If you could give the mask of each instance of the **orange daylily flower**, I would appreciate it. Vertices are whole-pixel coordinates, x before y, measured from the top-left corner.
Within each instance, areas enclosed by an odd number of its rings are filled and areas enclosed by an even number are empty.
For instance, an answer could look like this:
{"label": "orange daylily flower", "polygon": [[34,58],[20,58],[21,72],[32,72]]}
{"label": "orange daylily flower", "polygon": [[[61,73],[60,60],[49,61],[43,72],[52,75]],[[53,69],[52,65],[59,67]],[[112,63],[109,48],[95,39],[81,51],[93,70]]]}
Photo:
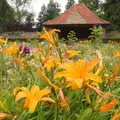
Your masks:
{"label": "orange daylily flower", "polygon": [[55,32],[60,32],[60,30],[56,29],[51,30],[47,31],[48,30],[44,29],[44,33],[39,35],[41,36],[40,37],[46,40],[52,44],[53,46],[55,43],[55,41],[53,35]]}
{"label": "orange daylily flower", "polygon": [[110,110],[115,107],[118,103],[116,100],[112,100],[112,101],[100,107],[99,111],[102,112],[106,112]]}
{"label": "orange daylily flower", "polygon": [[5,113],[0,113],[0,120],[5,120],[11,117],[12,117],[12,115]]}
{"label": "orange daylily flower", "polygon": [[93,82],[99,83],[102,82],[102,79],[97,75],[92,72],[93,68],[99,63],[99,59],[96,59],[92,60],[88,62],[84,60],[79,60],[76,62],[72,61],[66,62],[68,63],[65,63],[59,67],[63,69],[63,71],[59,72],[55,75],[55,78],[64,77],[65,77],[68,83],[68,86],[66,87],[71,87],[76,89],[77,88],[81,88],[84,84],[85,83],[89,82],[90,79]]}
{"label": "orange daylily flower", "polygon": [[29,65],[28,61],[27,61],[23,59],[15,58],[14,57],[13,62],[23,67],[28,67]]}
{"label": "orange daylily flower", "polygon": [[45,61],[44,66],[48,71],[51,71],[51,69],[55,68],[59,62],[59,60],[55,58],[52,57],[50,58],[49,59]]}
{"label": "orange daylily flower", "polygon": [[27,91],[29,89],[25,87],[16,87],[17,88],[14,88],[13,93],[14,97],[19,91]]}
{"label": "orange daylily flower", "polygon": [[19,88],[19,87],[14,89],[14,92],[13,90],[15,97],[16,95],[15,100],[16,102],[23,98],[25,98],[24,107],[24,108],[28,108],[30,112],[34,112],[38,102],[40,101],[44,101],[55,102],[54,100],[49,97],[45,97],[51,93],[51,91],[47,88],[45,88],[41,90],[40,91],[39,86],[34,85],[31,89],[31,90],[28,89],[24,87]]}
{"label": "orange daylily flower", "polygon": [[4,44],[7,43],[8,39],[0,39],[0,44]]}
{"label": "orange daylily flower", "polygon": [[12,55],[16,54],[19,50],[19,46],[15,43],[11,46],[12,47],[6,48],[2,51],[7,54]]}
{"label": "orange daylily flower", "polygon": [[115,113],[112,119],[113,120],[120,120],[120,113],[116,112]]}
{"label": "orange daylily flower", "polygon": [[67,54],[68,58],[73,58],[75,56],[79,55],[80,51],[74,50],[67,50]]}
{"label": "orange daylily flower", "polygon": [[120,57],[120,51],[115,51],[114,56],[116,57]]}

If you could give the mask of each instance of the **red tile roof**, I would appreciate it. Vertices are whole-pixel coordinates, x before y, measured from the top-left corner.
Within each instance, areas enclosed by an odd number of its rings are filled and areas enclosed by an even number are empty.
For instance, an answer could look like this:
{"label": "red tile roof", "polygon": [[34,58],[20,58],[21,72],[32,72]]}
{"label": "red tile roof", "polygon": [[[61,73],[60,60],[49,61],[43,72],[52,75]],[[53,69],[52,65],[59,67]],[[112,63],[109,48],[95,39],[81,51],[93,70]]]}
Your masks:
{"label": "red tile roof", "polygon": [[[68,24],[108,24],[110,23],[96,16],[94,12],[93,12],[89,9],[88,8],[85,4],[81,3],[82,4],[76,4],[74,5],[63,13],[57,17],[51,20],[44,22],[44,25],[53,25]],[[75,22],[77,20],[73,20],[75,19],[71,17],[74,13],[74,17],[79,18],[83,19],[82,20],[82,22],[80,19]],[[75,12],[77,12],[76,16],[75,16]],[[70,22],[66,22],[68,21],[70,20]]]}

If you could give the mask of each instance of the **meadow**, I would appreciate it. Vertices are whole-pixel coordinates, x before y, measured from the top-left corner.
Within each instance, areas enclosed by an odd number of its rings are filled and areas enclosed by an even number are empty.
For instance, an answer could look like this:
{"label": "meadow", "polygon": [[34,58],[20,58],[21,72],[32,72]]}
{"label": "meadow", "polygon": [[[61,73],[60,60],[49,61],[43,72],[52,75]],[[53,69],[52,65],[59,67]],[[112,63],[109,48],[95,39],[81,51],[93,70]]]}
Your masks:
{"label": "meadow", "polygon": [[120,120],[120,43],[114,42],[106,43],[86,41],[82,41],[74,42],[71,44],[65,44],[64,42],[60,41],[57,32],[61,32],[58,30],[45,31],[42,33],[38,33],[40,37],[43,41],[36,40],[25,42],[12,42],[6,39],[0,39],[0,120]]}

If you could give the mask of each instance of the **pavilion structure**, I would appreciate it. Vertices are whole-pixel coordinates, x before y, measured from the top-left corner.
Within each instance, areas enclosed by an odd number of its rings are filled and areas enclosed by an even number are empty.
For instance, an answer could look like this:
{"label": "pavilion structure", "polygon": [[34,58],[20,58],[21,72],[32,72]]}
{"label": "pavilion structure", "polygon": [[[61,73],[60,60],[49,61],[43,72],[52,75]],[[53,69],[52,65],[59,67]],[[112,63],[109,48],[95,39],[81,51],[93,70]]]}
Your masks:
{"label": "pavilion structure", "polygon": [[49,20],[43,23],[44,26],[49,29],[55,29],[53,28],[59,29],[61,30],[60,37],[62,37],[66,38],[67,34],[72,30],[74,31],[79,39],[84,39],[88,38],[88,35],[89,37],[91,31],[90,30],[91,27],[96,26],[101,26],[105,28],[105,26],[109,25],[110,24],[109,22],[102,19],[97,16],[96,15],[96,14],[87,7],[84,3],[79,3],[81,4],[76,4],[74,5],[63,13],[61,14],[57,17],[51,20]]}

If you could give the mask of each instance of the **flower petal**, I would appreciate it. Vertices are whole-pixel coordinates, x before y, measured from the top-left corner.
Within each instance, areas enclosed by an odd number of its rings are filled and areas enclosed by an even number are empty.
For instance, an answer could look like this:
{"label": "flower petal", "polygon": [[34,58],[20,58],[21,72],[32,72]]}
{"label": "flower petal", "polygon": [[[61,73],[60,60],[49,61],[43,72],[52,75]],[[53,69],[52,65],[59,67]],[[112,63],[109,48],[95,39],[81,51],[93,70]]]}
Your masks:
{"label": "flower petal", "polygon": [[41,101],[45,101],[46,103],[46,101],[55,103],[55,101],[51,98],[47,97],[43,97],[42,99],[41,97]]}
{"label": "flower petal", "polygon": [[28,108],[31,113],[33,113],[34,112],[37,105],[38,101],[34,100],[32,100],[29,105]]}
{"label": "flower petal", "polygon": [[29,90],[27,88],[23,87],[16,87],[13,91],[13,93],[14,96],[18,93],[16,92],[23,91]]}
{"label": "flower petal", "polygon": [[28,97],[27,96],[27,92],[23,91],[21,92],[19,92],[16,96],[15,100],[16,102],[20,100],[22,98]]}
{"label": "flower petal", "polygon": [[97,75],[92,73],[88,73],[86,76],[86,79],[89,79],[95,81],[93,82],[101,83],[103,80]]}

